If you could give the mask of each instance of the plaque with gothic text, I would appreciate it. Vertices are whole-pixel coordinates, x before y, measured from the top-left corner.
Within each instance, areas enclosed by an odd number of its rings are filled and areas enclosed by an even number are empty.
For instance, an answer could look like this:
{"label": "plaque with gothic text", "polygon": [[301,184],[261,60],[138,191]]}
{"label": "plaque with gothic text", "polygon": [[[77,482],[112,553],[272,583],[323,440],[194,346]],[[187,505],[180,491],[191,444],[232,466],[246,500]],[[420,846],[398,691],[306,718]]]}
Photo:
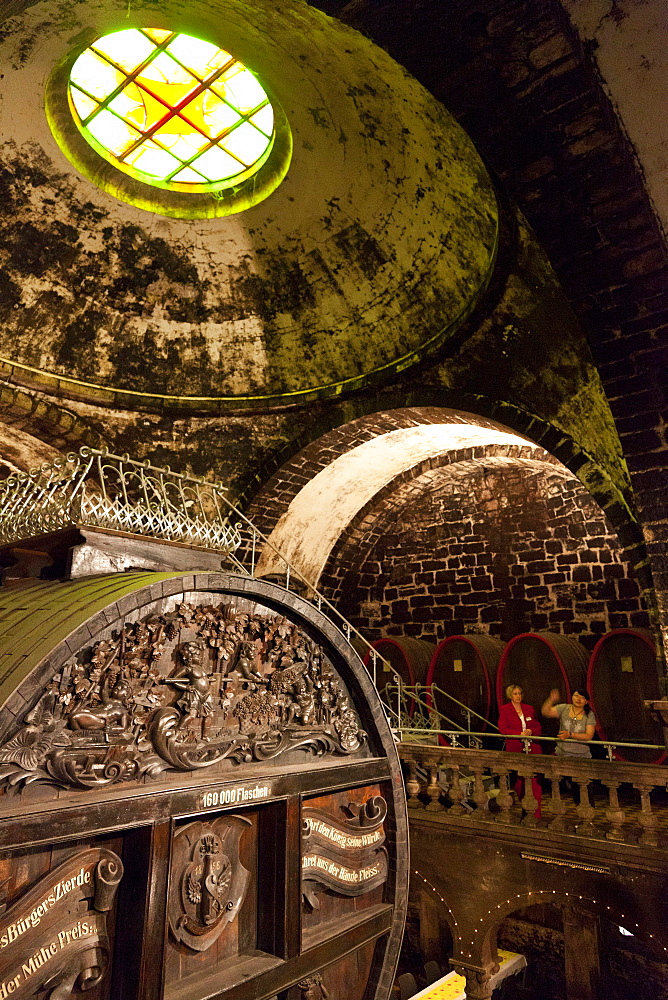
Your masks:
{"label": "plaque with gothic text", "polygon": [[24,894],[0,916],[0,1000],[21,1000],[39,995],[44,1000],[59,1000],[94,987],[105,975],[109,962],[109,942],[106,920],[124,870],[121,860],[114,852],[101,848],[92,848],[74,856],[55,868]]}
{"label": "plaque with gothic text", "polygon": [[387,852],[383,845],[385,840],[384,821],[387,814],[387,802],[380,796],[374,796],[362,804],[350,801],[346,809],[347,816],[344,820],[335,819],[326,811],[316,808],[304,808],[302,816],[302,890],[304,899],[312,909],[319,909],[317,894],[325,889],[344,896],[359,896],[384,883],[388,873]]}

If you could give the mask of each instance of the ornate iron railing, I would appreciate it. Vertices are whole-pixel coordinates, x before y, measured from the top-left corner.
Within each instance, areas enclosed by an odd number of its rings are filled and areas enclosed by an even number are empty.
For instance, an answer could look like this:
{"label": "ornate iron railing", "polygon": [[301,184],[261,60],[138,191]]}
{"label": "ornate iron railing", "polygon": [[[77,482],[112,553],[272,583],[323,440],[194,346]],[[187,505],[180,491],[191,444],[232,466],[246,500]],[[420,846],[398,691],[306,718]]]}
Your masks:
{"label": "ornate iron railing", "polygon": [[369,653],[369,669],[375,684],[381,664],[385,675],[389,672],[396,686],[396,704],[385,704],[390,724],[398,729],[405,697],[402,692],[403,681],[390,665],[313,585],[302,578],[262,532],[226,497],[223,485],[133,460],[128,455],[118,456],[107,451],[83,447],[79,451],[23,474],[14,475],[0,483],[0,545],[10,545],[34,537],[77,526],[109,529],[226,552],[232,569],[254,578],[260,552],[266,546],[276,554],[285,570],[275,582],[309,600],[339,628],[349,641],[356,641],[359,650]]}
{"label": "ornate iron railing", "polygon": [[27,473],[10,476],[0,484],[0,543],[5,545],[70,527],[83,526],[104,528],[230,552],[238,548],[241,543],[240,527],[231,518],[230,504],[224,497],[225,486],[132,460],[128,455],[119,456],[86,447]]}

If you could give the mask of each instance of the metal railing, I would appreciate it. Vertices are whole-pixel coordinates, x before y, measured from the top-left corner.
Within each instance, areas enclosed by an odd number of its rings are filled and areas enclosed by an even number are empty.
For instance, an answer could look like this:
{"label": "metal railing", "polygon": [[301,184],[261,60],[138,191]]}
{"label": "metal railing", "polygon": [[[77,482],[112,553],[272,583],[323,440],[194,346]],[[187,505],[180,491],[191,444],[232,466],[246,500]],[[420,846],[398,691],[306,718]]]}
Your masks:
{"label": "metal railing", "polygon": [[363,655],[369,655],[369,670],[376,686],[381,663],[384,675],[389,674],[396,686],[395,703],[385,703],[390,725],[396,730],[400,724],[406,697],[402,694],[403,681],[393,668],[314,585],[303,578],[273,544],[228,498],[223,485],[133,460],[128,455],[118,456],[104,450],[82,447],[79,451],[25,473],[11,476],[0,483],[0,545],[10,545],[38,536],[77,526],[108,529],[165,540],[181,542],[226,553],[232,568],[254,578],[260,552],[265,548],[272,549],[284,571],[275,582],[309,600],[336,625],[349,641],[355,640]]}
{"label": "metal railing", "polygon": [[[482,715],[437,685],[406,685],[400,677],[398,683],[386,684],[383,689],[387,704],[399,704],[399,722],[397,727],[400,738],[404,739],[408,736],[419,737],[420,741],[433,740],[444,731],[443,722],[450,726],[449,731],[472,734],[474,720],[481,721],[489,732],[498,732],[497,726],[490,722]],[[465,725],[460,724],[447,716],[436,708],[436,695],[441,699],[447,699],[466,721]]]}
{"label": "metal railing", "polygon": [[33,537],[80,525],[115,530],[230,552],[238,548],[242,541],[239,527],[230,520],[230,506],[224,495],[225,486],[132,460],[128,455],[118,456],[108,452],[85,448],[26,473],[10,476],[0,484],[0,544],[7,545]]}
{"label": "metal railing", "polygon": [[[522,741],[524,754],[531,754],[531,743],[547,744],[546,749],[551,749],[561,742],[558,737],[544,736],[532,736],[528,739],[517,736],[509,736],[499,733],[498,729],[494,732],[488,730],[475,732],[461,729],[440,729],[431,727],[423,729],[402,730],[402,745],[411,746],[410,736],[418,736],[418,746],[423,743],[419,736],[440,737],[439,743],[445,743],[453,748],[470,749],[480,749],[483,739],[488,743],[497,743],[496,749],[502,751],[506,740]],[[615,763],[622,759],[625,752],[631,750],[668,752],[666,746],[646,743],[602,740],[596,738],[588,741],[592,746],[604,748],[608,760]],[[665,773],[665,783],[668,788],[668,769]]]}

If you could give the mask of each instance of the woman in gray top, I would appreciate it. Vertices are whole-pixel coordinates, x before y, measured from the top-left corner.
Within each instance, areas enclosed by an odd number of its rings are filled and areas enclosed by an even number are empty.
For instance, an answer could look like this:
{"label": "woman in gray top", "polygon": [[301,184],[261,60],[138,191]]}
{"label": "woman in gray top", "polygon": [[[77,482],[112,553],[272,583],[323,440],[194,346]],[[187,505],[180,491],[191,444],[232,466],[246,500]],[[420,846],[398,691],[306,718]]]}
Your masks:
{"label": "woman in gray top", "polygon": [[588,702],[589,696],[587,691],[582,688],[576,688],[572,694],[571,704],[559,703],[560,692],[556,689],[552,690],[542,707],[542,716],[559,719],[560,730],[555,751],[557,755],[576,756],[582,758],[592,756],[588,744],[594,736],[596,722],[594,714],[589,710]]}
{"label": "woman in gray top", "polygon": [[[577,688],[572,692],[571,704],[559,703],[560,693],[557,689],[552,690],[542,707],[542,716],[549,718],[557,718],[559,722],[558,741],[555,748],[555,755],[577,758],[591,758],[591,752],[588,744],[593,738],[596,725],[595,715],[589,710],[588,702],[589,698],[588,692],[583,688]],[[574,802],[579,806],[580,798],[580,787],[573,782],[571,789]],[[586,789],[589,805],[594,805],[591,787],[587,784]]]}

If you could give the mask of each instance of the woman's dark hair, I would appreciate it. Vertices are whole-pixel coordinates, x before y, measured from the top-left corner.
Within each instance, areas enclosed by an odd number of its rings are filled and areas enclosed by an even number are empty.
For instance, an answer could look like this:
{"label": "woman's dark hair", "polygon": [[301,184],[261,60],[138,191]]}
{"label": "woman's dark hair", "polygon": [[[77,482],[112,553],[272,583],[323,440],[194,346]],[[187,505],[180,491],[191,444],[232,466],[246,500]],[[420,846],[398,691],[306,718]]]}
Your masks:
{"label": "woman's dark hair", "polygon": [[583,687],[577,687],[572,690],[572,694],[578,694],[586,699],[587,707],[589,706],[589,694],[587,690]]}

